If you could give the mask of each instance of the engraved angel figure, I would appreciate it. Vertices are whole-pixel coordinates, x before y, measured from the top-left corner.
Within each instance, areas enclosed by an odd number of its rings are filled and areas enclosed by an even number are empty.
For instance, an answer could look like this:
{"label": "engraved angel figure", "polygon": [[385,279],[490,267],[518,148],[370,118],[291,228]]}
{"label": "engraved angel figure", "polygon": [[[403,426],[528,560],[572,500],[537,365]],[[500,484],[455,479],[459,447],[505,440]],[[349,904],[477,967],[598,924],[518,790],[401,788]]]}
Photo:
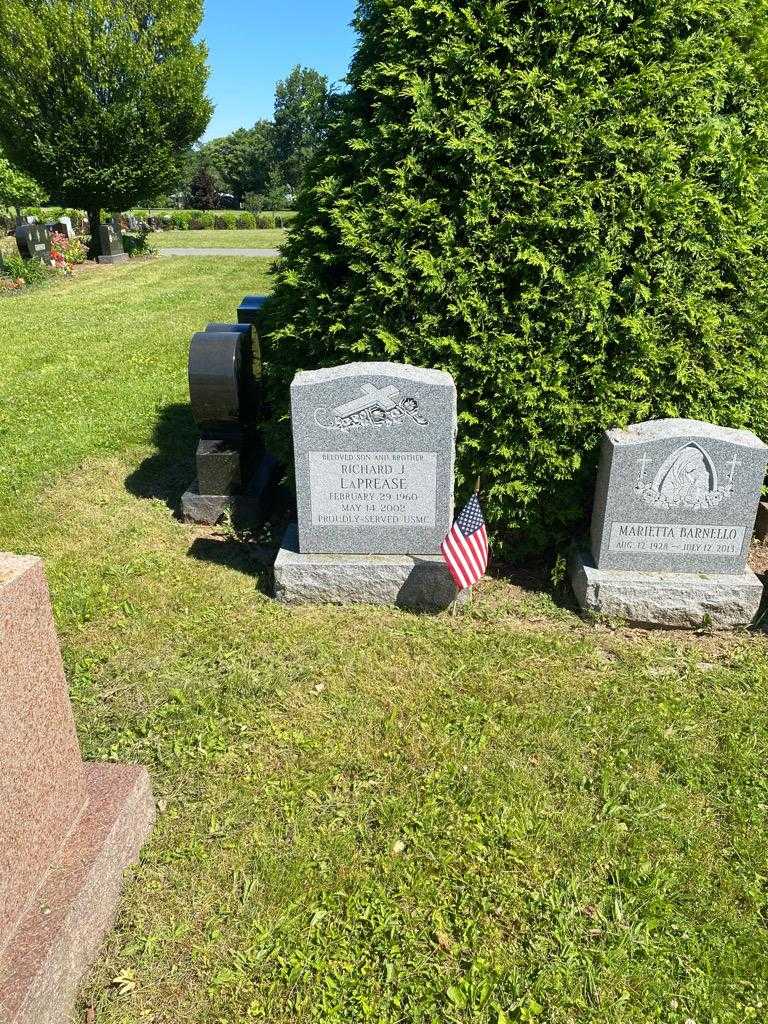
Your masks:
{"label": "engraved angel figure", "polygon": [[669,468],[658,486],[659,493],[669,500],[671,504],[682,504],[689,507],[695,507],[705,503],[712,488],[711,475],[703,453],[696,447],[691,446],[682,451]]}

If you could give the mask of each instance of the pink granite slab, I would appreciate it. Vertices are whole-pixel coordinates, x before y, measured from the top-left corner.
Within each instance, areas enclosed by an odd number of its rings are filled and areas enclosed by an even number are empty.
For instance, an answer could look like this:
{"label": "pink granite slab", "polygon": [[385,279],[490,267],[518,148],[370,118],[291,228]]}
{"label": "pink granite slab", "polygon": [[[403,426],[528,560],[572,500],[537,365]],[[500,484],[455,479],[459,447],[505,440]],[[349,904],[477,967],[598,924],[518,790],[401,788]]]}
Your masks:
{"label": "pink granite slab", "polygon": [[19,919],[41,885],[50,866],[83,813],[87,799],[85,777],[41,560],[0,553],[0,955],[12,938]]}
{"label": "pink granite slab", "polygon": [[63,1024],[70,1020],[78,986],[113,920],[125,868],[135,861],[154,821],[154,804],[148,775],[144,767],[82,764],[46,583],[40,560],[0,554],[0,1024]]}
{"label": "pink granite slab", "polygon": [[0,1024],[64,1024],[70,1020],[79,982],[98,952],[105,934],[112,925],[120,893],[124,870],[135,861],[154,821],[155,811],[147,770],[136,766],[87,765],[86,776],[89,797],[88,808],[49,871],[45,881],[17,927],[13,942],[0,957]]}

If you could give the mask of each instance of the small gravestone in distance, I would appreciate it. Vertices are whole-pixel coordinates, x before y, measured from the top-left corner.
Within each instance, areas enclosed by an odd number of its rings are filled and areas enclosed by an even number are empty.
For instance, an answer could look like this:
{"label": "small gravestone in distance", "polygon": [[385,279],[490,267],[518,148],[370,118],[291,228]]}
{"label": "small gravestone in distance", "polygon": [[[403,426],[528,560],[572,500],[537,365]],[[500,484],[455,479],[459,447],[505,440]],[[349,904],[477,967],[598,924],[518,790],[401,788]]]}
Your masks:
{"label": "small gravestone in distance", "polygon": [[61,216],[51,226],[53,231],[63,235],[68,239],[74,239],[76,234],[73,227],[71,219],[67,216]]}
{"label": "small gravestone in distance", "polygon": [[456,596],[455,586],[438,550],[452,523],[456,419],[456,388],[446,372],[391,363],[359,363],[297,374],[291,388],[291,401],[298,523],[287,535],[275,564],[276,596],[287,603],[393,603],[422,608],[445,608]]}
{"label": "small gravestone in distance", "polygon": [[100,224],[101,254],[98,258],[98,262],[108,264],[126,263],[130,258],[124,251],[122,236],[119,230],[111,223]]}
{"label": "small gravestone in distance", "polygon": [[729,627],[751,622],[762,599],[762,584],[746,566],[768,458],[768,448],[752,431],[726,428],[695,420],[667,419],[607,431],[604,436],[591,526],[591,558],[576,556],[572,567],[574,586],[582,608],[651,625]]}
{"label": "small gravestone in distance", "polygon": [[35,223],[23,225],[16,229],[15,236],[19,253],[23,259],[32,260],[38,260],[43,263],[50,264],[51,260],[51,233],[49,229],[42,225]]}

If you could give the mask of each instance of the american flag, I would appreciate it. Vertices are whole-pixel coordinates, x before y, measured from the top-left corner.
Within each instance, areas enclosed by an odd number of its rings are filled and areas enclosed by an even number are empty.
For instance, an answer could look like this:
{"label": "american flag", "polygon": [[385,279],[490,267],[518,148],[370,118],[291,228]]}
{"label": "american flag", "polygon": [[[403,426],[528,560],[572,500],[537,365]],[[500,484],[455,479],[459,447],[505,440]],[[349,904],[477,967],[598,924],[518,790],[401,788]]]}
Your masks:
{"label": "american flag", "polygon": [[451,530],[441,545],[442,556],[458,587],[463,590],[472,586],[486,573],[489,557],[489,548],[485,521],[477,494],[474,494],[455,522]]}

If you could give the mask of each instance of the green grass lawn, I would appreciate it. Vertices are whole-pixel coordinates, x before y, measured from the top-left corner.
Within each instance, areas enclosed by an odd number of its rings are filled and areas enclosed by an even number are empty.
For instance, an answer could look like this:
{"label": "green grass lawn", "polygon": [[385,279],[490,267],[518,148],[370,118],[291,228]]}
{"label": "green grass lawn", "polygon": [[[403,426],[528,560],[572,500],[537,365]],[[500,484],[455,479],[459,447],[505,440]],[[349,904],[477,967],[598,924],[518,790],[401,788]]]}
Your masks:
{"label": "green grass lawn", "polygon": [[278,248],[287,237],[287,231],[279,229],[272,230],[253,229],[255,230],[191,230],[185,231],[173,230],[157,232],[151,236],[154,244],[159,248],[173,248],[177,247],[198,248]]}
{"label": "green grass lawn", "polygon": [[126,891],[117,927],[84,989],[78,1021],[92,1004],[98,1024],[233,1024],[537,1022],[541,1024],[733,1024],[765,1020],[768,997],[768,870],[765,839],[768,784],[768,636],[652,633],[585,623],[528,579],[487,581],[466,613],[432,617],[364,607],[287,609],[268,599],[264,549],[221,530],[190,529],[173,516],[179,495],[192,476],[195,430],[187,407],[186,358],[189,335],[206,321],[230,318],[242,294],[269,288],[266,262],[233,259],[158,261],[84,274],[45,290],[0,301],[0,548],[40,553],[46,561],[82,745],[87,758],[141,762],[149,768],[159,806],[158,826]]}

